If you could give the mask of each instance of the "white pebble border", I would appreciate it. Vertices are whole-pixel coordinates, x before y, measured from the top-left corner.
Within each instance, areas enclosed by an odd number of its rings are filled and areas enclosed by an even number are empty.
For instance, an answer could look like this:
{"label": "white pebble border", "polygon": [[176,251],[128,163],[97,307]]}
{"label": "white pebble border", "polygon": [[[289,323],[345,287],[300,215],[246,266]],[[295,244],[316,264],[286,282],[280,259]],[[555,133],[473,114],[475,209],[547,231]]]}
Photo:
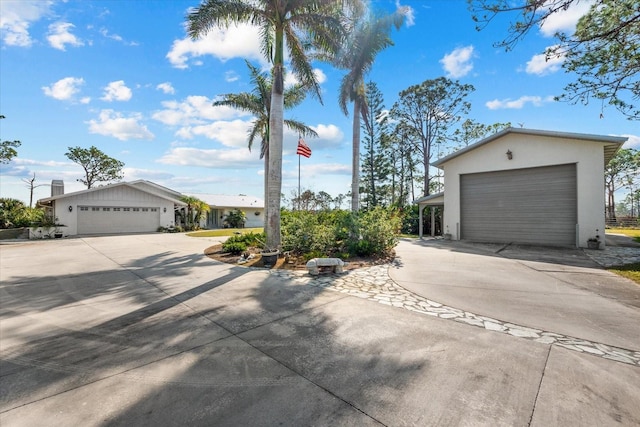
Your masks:
{"label": "white pebble border", "polygon": [[270,270],[271,274],[303,284],[315,286],[388,305],[443,319],[447,319],[545,344],[555,345],[575,351],[585,353],[640,367],[640,351],[625,349],[542,330],[526,327],[479,315],[444,305],[410,292],[396,284],[388,275],[389,263],[360,269],[350,270],[342,274],[322,274],[318,276],[310,276],[306,271]]}

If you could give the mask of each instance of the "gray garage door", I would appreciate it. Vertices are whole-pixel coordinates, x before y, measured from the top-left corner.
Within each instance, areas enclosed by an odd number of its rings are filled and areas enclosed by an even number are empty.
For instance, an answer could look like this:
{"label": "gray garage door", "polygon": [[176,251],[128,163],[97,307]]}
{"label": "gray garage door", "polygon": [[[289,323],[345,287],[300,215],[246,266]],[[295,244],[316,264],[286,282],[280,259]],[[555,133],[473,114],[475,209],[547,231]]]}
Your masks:
{"label": "gray garage door", "polygon": [[78,211],[78,234],[105,234],[135,232],[156,232],[160,224],[160,209],[157,207],[113,207],[91,206],[79,206]]}
{"label": "gray garage door", "polygon": [[575,164],[461,175],[461,238],[466,240],[492,242],[507,242],[561,246],[575,246],[576,237],[575,233],[577,218],[577,201],[576,168]]}

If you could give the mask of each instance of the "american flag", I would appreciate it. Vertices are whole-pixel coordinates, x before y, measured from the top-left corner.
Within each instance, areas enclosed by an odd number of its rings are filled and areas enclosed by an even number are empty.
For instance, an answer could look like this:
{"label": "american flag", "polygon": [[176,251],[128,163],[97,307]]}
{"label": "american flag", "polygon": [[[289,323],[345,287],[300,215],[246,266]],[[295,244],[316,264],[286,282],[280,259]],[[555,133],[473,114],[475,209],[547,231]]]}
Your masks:
{"label": "american flag", "polygon": [[311,149],[307,146],[302,138],[299,138],[298,143],[297,151],[297,155],[301,155],[307,158],[311,157]]}

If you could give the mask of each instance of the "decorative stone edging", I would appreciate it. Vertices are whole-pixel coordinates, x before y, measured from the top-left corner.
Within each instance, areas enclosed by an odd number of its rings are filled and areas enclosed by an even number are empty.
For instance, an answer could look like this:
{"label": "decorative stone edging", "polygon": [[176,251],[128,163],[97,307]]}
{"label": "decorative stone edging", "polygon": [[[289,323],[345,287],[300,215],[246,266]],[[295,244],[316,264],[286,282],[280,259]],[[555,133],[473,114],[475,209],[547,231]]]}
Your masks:
{"label": "decorative stone edging", "polygon": [[592,260],[601,266],[606,268],[640,262],[640,248],[634,247],[612,247],[608,246],[603,250],[595,250],[583,249],[584,253]]}
{"label": "decorative stone edging", "polygon": [[545,344],[556,345],[570,350],[588,354],[640,367],[640,351],[625,349],[573,337],[514,324],[447,306],[415,294],[397,285],[388,275],[389,264],[347,271],[343,274],[329,274],[313,277],[302,271],[280,270],[270,270],[271,274],[303,284],[315,286],[388,305],[443,319],[447,319]]}

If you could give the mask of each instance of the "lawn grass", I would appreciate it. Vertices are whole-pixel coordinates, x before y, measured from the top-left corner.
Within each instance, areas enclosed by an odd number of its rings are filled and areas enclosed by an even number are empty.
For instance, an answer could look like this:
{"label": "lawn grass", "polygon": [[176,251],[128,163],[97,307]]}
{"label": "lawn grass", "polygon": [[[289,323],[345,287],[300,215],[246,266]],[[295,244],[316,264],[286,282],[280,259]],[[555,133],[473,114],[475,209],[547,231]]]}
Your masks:
{"label": "lawn grass", "polygon": [[640,242],[640,228],[609,228],[605,230],[606,233],[615,234],[622,234],[626,236],[634,238],[635,241]]}
{"label": "lawn grass", "polygon": [[234,228],[219,229],[213,230],[204,230],[187,233],[187,236],[194,237],[225,237],[232,236],[239,233],[243,234],[251,232],[258,233],[262,233],[264,228],[260,227],[258,228],[244,228],[240,229]]}
{"label": "lawn grass", "polygon": [[611,267],[606,269],[613,272],[619,275],[630,279],[640,285],[640,263],[634,263],[632,264],[628,264],[623,266]]}

